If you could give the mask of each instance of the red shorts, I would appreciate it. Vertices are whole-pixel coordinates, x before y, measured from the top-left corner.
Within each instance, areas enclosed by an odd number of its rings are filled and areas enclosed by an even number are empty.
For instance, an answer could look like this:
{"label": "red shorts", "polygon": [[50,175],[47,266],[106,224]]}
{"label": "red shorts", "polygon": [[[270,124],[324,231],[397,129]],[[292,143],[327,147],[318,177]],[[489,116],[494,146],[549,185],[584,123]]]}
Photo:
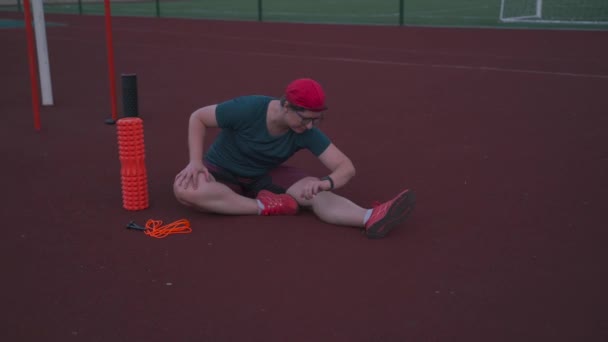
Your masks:
{"label": "red shorts", "polygon": [[255,198],[260,190],[267,190],[276,193],[285,193],[290,186],[309,175],[299,168],[283,165],[281,165],[271,171],[266,175],[259,177],[252,178],[240,177],[203,159],[203,163],[218,182],[225,184],[237,193],[247,197]]}

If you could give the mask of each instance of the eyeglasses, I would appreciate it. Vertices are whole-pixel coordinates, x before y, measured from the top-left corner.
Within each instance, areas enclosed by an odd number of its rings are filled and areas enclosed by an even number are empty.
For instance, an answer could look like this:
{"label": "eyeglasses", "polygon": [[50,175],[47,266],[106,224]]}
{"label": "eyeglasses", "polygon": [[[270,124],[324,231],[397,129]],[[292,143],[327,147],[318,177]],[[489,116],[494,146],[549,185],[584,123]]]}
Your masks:
{"label": "eyeglasses", "polygon": [[305,117],[300,113],[294,110],[292,111],[300,117],[300,121],[302,126],[307,126],[310,122],[315,127],[319,125],[323,119],[324,117],[324,113],[321,113],[319,117],[315,118],[311,118]]}

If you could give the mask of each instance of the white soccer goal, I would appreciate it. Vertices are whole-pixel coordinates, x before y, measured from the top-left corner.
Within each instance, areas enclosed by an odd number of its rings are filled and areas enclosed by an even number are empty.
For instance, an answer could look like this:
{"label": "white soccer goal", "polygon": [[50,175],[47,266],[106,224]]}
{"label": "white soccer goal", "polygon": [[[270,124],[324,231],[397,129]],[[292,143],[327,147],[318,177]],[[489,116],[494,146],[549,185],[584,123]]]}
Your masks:
{"label": "white soccer goal", "polygon": [[501,0],[500,19],[503,22],[524,22],[578,24],[608,24],[608,0]]}

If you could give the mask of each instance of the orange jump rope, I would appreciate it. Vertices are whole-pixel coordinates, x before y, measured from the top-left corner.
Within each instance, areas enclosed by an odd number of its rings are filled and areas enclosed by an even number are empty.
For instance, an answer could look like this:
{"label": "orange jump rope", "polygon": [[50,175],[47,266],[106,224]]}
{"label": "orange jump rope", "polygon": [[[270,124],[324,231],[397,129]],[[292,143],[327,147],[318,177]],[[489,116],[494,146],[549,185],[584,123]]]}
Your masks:
{"label": "orange jump rope", "polygon": [[149,219],[146,223],[145,227],[140,226],[132,221],[127,225],[127,229],[131,229],[135,230],[142,231],[147,235],[156,238],[164,238],[170,235],[175,234],[186,234],[192,231],[189,221],[185,219],[181,219],[165,225],[163,225],[163,221],[159,220],[155,220]]}

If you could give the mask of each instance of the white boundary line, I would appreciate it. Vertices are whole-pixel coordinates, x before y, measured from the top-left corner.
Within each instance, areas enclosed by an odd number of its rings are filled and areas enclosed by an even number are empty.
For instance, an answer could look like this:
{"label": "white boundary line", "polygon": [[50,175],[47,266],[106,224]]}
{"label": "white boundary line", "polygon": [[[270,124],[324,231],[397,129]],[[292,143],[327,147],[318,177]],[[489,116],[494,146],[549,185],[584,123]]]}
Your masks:
{"label": "white boundary line", "polygon": [[[318,60],[343,62],[367,64],[388,65],[414,67],[423,67],[447,69],[456,69],[476,71],[484,71],[510,73],[533,74],[537,75],[554,76],[566,77],[587,78],[608,80],[608,75],[558,72],[524,69],[516,69],[485,66],[449,65],[451,64],[430,64],[405,62],[385,61],[350,58],[334,57],[305,57],[308,58]],[[265,53],[250,53],[244,52],[243,54],[263,56],[273,57],[296,58],[306,58],[301,56]]]}
{"label": "white boundary line", "polygon": [[[392,61],[338,57],[308,56],[274,53],[239,51],[204,48],[202,47],[174,47],[171,49],[232,54],[239,55],[271,57],[276,58],[305,59],[333,62],[353,63],[383,65],[440,69],[468,70],[472,71],[489,72],[512,73],[549,76],[608,80],[608,75],[600,74],[591,74],[571,72],[562,72],[546,71],[530,69],[517,69],[486,66],[475,66],[452,64],[432,64]],[[137,46],[147,48],[156,48],[161,49],[162,47],[152,44],[133,43],[123,44],[118,43],[117,45],[126,45],[130,47]],[[96,43],[88,40],[66,38],[64,37],[53,37],[54,40],[75,41],[89,43]]]}
{"label": "white boundary line", "polygon": [[[331,42],[300,41],[279,39],[274,39],[266,37],[247,37],[230,35],[203,33],[189,33],[159,29],[142,29],[130,27],[120,27],[114,29],[117,31],[148,33],[157,33],[173,35],[177,36],[185,34],[214,39],[242,41],[270,43],[276,43],[285,45],[306,46],[313,48],[325,47],[332,48],[342,48],[362,50],[369,50],[412,54],[421,55],[427,54],[450,57],[454,56],[463,57],[469,57],[473,56],[480,57],[487,57],[505,60],[522,60],[522,57],[501,55],[477,52],[471,53],[448,51],[442,51],[438,50],[434,51],[398,47],[397,45],[390,47],[366,46],[354,44]],[[564,59],[553,57],[529,57],[525,60],[548,61],[561,61]],[[89,29],[99,29],[96,27],[79,27]]]}

